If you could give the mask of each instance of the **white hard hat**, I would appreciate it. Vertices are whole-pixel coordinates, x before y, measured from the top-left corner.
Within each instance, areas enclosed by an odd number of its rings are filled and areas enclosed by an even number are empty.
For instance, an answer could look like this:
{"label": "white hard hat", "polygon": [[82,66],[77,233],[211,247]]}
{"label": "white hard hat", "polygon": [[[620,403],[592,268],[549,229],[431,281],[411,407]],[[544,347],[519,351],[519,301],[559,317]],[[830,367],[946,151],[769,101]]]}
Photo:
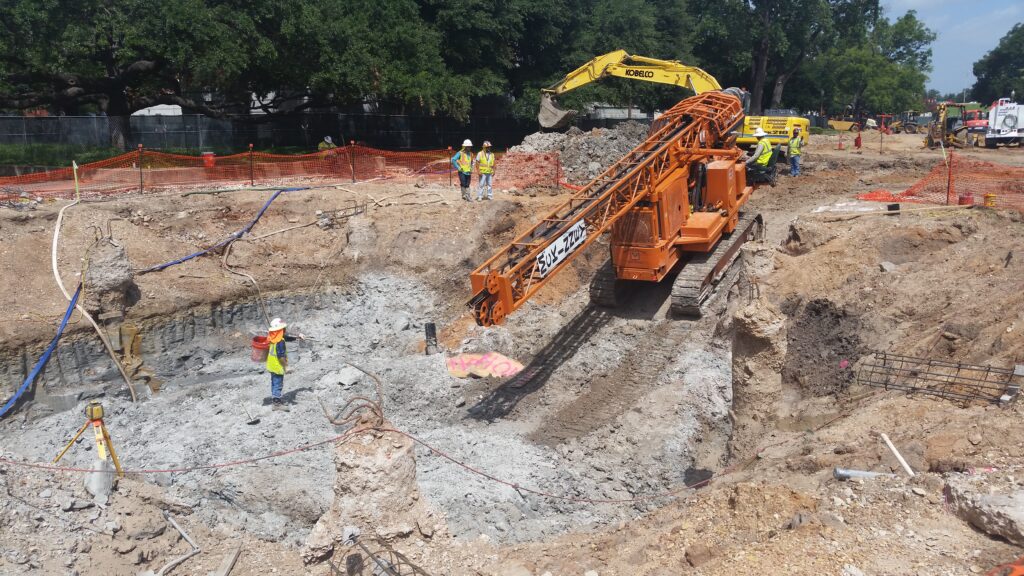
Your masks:
{"label": "white hard hat", "polygon": [[465,139],[462,144],[463,147],[472,147],[473,145],[470,139]]}
{"label": "white hard hat", "polygon": [[759,138],[767,136],[766,132],[761,127],[757,127],[755,131],[753,135],[755,136],[753,137]]}
{"label": "white hard hat", "polygon": [[485,140],[482,145],[484,147],[491,147],[491,145],[490,141]]}
{"label": "white hard hat", "polygon": [[325,136],[324,139],[324,141],[328,143],[332,143],[332,138],[329,136]]}
{"label": "white hard hat", "polygon": [[272,332],[282,330],[286,328],[287,324],[283,322],[281,318],[274,318],[271,323],[268,331]]}

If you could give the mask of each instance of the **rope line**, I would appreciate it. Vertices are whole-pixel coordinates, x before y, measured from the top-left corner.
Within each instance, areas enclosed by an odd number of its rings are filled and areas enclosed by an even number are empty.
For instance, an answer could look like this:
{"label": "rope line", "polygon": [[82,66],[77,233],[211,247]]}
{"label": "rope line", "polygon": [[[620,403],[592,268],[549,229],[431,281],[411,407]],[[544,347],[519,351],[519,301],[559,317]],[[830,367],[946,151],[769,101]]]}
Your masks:
{"label": "rope line", "polygon": [[[470,465],[435,447],[407,432],[393,428],[375,427],[357,427],[348,430],[342,434],[327,439],[293,448],[274,452],[253,458],[236,460],[227,462],[186,467],[155,469],[124,470],[125,475],[138,475],[164,473],[176,474],[241,466],[310,450],[330,443],[344,441],[358,434],[368,432],[389,432],[403,436],[438,456],[473,474],[502,485],[512,488],[518,492],[524,492],[551,499],[586,504],[628,504],[675,497],[686,491],[708,485],[713,479],[730,472],[731,466],[701,481],[685,485],[673,490],[630,498],[608,499],[576,497],[563,494],[556,494],[528,487],[499,477]],[[66,467],[49,464],[22,462],[0,457],[0,464],[4,464],[53,472],[68,472],[91,473],[96,471],[88,468]]]}

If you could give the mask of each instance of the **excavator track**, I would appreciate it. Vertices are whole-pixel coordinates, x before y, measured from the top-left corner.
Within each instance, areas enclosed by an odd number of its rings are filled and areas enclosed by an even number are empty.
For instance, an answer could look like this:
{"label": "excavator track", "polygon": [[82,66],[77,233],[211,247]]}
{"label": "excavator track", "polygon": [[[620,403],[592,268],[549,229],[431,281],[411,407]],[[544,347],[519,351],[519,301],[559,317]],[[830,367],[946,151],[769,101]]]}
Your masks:
{"label": "excavator track", "polygon": [[616,277],[616,273],[613,265],[611,259],[608,259],[596,273],[590,284],[590,301],[592,305],[608,308],[615,308],[620,305],[623,292],[623,282]]}
{"label": "excavator track", "polygon": [[679,272],[673,283],[671,295],[671,311],[678,316],[698,317],[701,315],[701,306],[711,294],[714,287],[738,256],[740,247],[749,239],[760,237],[763,231],[763,219],[761,215],[741,214],[736,228],[731,234],[723,236],[714,249],[707,254],[694,254]]}

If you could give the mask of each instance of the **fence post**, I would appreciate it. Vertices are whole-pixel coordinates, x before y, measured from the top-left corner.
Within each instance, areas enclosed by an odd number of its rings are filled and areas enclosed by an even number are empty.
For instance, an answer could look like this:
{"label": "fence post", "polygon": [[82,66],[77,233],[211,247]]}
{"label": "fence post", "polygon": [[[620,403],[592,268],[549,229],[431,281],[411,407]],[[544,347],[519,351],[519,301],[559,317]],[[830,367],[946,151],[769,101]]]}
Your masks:
{"label": "fence post", "polygon": [[140,142],[138,145],[138,157],[139,177],[140,193],[143,193],[144,189],[143,176],[143,146]]}
{"label": "fence post", "polygon": [[949,152],[947,176],[947,205],[951,205],[956,204],[957,200],[955,196],[953,177],[953,148],[949,148]]}
{"label": "fence post", "polygon": [[560,153],[556,151],[554,155],[555,159],[555,187],[556,191],[560,189]]}
{"label": "fence post", "polygon": [[449,187],[453,186],[452,185],[452,167],[451,163],[452,151],[452,147],[448,145],[447,149],[448,153],[448,165],[449,183]]}
{"label": "fence post", "polygon": [[250,185],[254,187],[254,165],[253,146],[252,142],[249,145],[249,156],[250,178]]}
{"label": "fence post", "polygon": [[356,184],[356,176],[355,171],[356,167],[355,156],[355,144],[354,140],[350,140],[350,151],[352,182]]}

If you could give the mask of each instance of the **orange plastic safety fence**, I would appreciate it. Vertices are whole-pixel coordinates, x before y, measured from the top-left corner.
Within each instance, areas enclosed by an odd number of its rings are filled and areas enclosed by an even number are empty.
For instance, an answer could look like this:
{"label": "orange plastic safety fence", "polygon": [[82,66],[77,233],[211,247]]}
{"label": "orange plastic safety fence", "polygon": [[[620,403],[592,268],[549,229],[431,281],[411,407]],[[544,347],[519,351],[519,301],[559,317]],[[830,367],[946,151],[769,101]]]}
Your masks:
{"label": "orange plastic safety fence", "polygon": [[[257,152],[246,152],[224,156],[205,155],[195,156],[164,153],[142,149],[100,161],[79,166],[78,174],[81,193],[87,197],[157,189],[172,186],[201,185],[205,183],[226,183],[253,184],[268,180],[298,177],[317,177],[335,180],[355,181],[422,174],[446,174],[450,168],[449,151],[394,152],[357,145],[302,155],[280,155]],[[38,173],[0,178],[0,200],[15,199],[22,194],[38,197],[71,197],[74,193],[74,173],[71,167]]]}
{"label": "orange plastic safety fence", "polygon": [[[206,155],[200,156],[179,155],[141,149],[104,160],[80,166],[78,172],[81,193],[85,198],[160,189],[175,186],[201,186],[206,183],[229,184],[255,184],[270,180],[306,177],[355,182],[375,179],[413,177],[443,183],[454,179],[450,150],[406,152],[389,151],[358,145],[347,146],[304,155],[279,155],[253,151],[223,156]],[[530,154],[498,154],[495,167],[494,186],[500,189],[524,189],[532,187],[555,187],[560,183],[562,172],[558,152]],[[70,167],[45,172],[0,178],[0,200],[12,200],[23,194],[35,197],[71,197],[74,193],[74,174]]]}
{"label": "orange plastic safety fence", "polygon": [[1024,168],[1005,165],[954,155],[949,162],[940,162],[924,177],[905,191],[896,193],[885,190],[876,190],[857,196],[863,200],[890,202],[906,202],[951,205],[980,205],[1024,211]]}

